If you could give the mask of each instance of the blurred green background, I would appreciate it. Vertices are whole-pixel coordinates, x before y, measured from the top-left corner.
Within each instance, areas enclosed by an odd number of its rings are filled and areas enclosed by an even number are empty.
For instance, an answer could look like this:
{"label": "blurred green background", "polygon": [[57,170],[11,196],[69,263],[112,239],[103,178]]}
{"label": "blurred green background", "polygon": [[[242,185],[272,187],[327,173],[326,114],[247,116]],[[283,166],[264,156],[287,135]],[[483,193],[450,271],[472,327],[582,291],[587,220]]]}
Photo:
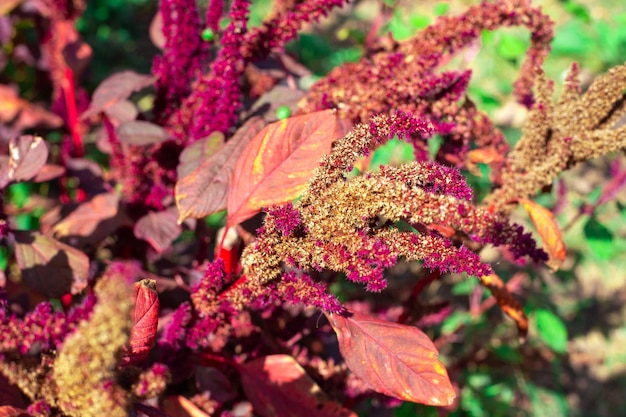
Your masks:
{"label": "blurred green background", "polygon": [[[517,339],[515,326],[495,308],[479,316],[471,315],[470,300],[479,302],[487,297],[475,281],[459,276],[448,277],[442,285],[431,285],[423,296],[431,301],[453,297],[455,311],[441,325],[427,331],[433,339],[456,332],[457,338],[440,350],[461,390],[459,409],[450,415],[483,417],[514,416],[607,416],[626,416],[626,255],[626,196],[623,191],[612,201],[600,207],[591,215],[578,216],[579,208],[596,202],[602,185],[611,179],[611,165],[618,163],[626,169],[623,155],[613,155],[580,166],[562,176],[562,183],[549,194],[539,197],[539,203],[553,208],[557,190],[564,185],[566,206],[558,214],[559,224],[569,226],[565,234],[568,257],[562,269],[555,273],[543,268],[517,268],[496,264],[495,269],[505,280],[512,279],[516,271],[522,271],[520,294],[532,323],[528,341],[522,345]],[[608,0],[590,1],[536,1],[555,21],[556,35],[551,54],[545,65],[546,72],[559,86],[572,61],[580,62],[585,85],[611,67],[626,62],[626,2]],[[156,0],[90,0],[86,11],[76,25],[94,53],[83,83],[91,92],[104,78],[125,68],[148,74],[154,55],[160,53],[148,37],[149,26],[158,6]],[[529,42],[529,33],[522,29],[512,28],[483,33],[475,50],[456,58],[450,65],[464,65],[474,71],[469,90],[470,98],[490,115],[513,144],[519,137],[526,113],[511,97],[512,85]],[[319,77],[343,62],[359,60],[373,19],[381,12],[378,1],[364,0],[353,3],[319,24],[307,26],[298,40],[292,42],[287,49]],[[441,15],[460,13],[475,1],[400,1],[386,0],[391,19],[381,28],[381,35],[389,31],[397,39],[407,39]],[[398,163],[410,159],[411,153],[398,142],[393,142],[375,153],[375,163]],[[19,184],[10,188],[7,200],[17,207],[25,206],[35,191],[30,184]],[[407,403],[394,411],[396,417],[440,415],[437,409]],[[271,7],[270,0],[254,0],[250,22],[258,26]],[[469,176],[479,195],[486,193],[490,184],[483,166],[483,176]],[[40,212],[34,212],[21,219],[19,227],[35,230]],[[20,81],[24,98],[38,95],[26,75]],[[532,230],[525,213],[521,210],[514,213],[514,218]],[[362,415],[379,415],[374,403]],[[0,266],[6,265],[6,252],[0,252]]]}

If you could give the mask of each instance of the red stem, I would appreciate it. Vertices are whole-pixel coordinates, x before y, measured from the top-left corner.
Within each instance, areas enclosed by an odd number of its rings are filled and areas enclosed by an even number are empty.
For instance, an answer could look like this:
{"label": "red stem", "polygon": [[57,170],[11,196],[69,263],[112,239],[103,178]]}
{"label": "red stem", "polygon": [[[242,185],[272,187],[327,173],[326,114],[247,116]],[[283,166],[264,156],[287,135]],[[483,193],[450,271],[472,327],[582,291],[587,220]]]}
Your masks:
{"label": "red stem", "polygon": [[73,71],[68,67],[65,68],[65,81],[62,85],[67,112],[68,122],[68,127],[70,131],[74,148],[74,156],[80,158],[84,156],[84,152],[82,140],[78,127],[79,125],[74,88]]}

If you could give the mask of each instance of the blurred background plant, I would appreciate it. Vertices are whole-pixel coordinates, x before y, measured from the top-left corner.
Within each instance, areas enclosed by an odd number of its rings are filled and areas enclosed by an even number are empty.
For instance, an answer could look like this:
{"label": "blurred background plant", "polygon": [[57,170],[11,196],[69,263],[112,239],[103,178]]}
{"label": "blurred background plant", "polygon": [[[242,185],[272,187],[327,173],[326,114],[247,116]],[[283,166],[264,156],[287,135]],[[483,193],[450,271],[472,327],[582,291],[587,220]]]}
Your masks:
{"label": "blurred background plant", "polygon": [[[431,303],[452,298],[455,311],[440,324],[428,327],[425,331],[433,339],[461,393],[459,406],[450,416],[605,416],[626,415],[626,348],[626,224],[626,194],[620,185],[626,182],[626,161],[623,155],[614,155],[579,165],[553,184],[552,191],[539,198],[538,202],[554,211],[563,230],[569,256],[556,274],[543,267],[514,272],[503,267],[497,271],[515,293],[523,299],[532,324],[526,343],[518,341],[515,326],[487,301],[488,295],[476,281],[454,275],[432,284],[419,296]],[[286,50],[311,71],[310,83],[342,63],[359,59],[371,32],[386,33],[399,40],[408,38],[440,16],[463,10],[475,1],[386,1],[381,14],[378,1],[364,0],[353,2],[320,24],[310,25]],[[626,3],[617,0],[547,1],[538,2],[556,23],[552,52],[544,66],[549,79],[561,80],[572,61],[581,63],[584,87],[598,75],[626,60]],[[124,68],[149,74],[153,57],[158,51],[149,37],[151,23],[158,7],[156,0],[90,0],[76,27],[94,52],[81,84],[91,91],[105,78]],[[519,139],[527,111],[512,99],[512,83],[529,42],[528,31],[512,28],[483,33],[481,41],[450,61],[448,67],[472,69],[469,97],[496,122],[512,145]],[[51,91],[41,88],[41,75],[24,45],[38,41],[26,19],[13,28],[7,16],[0,16],[0,84],[17,84],[21,97],[32,102],[50,102]],[[36,231],[46,208],[18,211],[38,205],[37,195],[46,195],[49,184],[19,183],[9,187],[5,203],[17,211],[17,228]],[[374,152],[371,165],[404,163],[413,157],[408,145],[394,141]],[[490,190],[488,166],[479,163],[474,171],[466,173],[479,198]],[[383,410],[398,417],[440,415],[441,409],[406,403],[394,410]],[[249,24],[258,26],[271,7],[270,0],[254,0]],[[340,298],[357,289],[347,282],[333,287]],[[87,145],[86,156],[102,163],[104,157],[93,145]],[[525,213],[519,208],[512,217],[532,229]],[[383,415],[374,401],[361,415]],[[0,246],[0,268],[7,267],[7,250]],[[60,142],[60,134],[51,133],[46,140]],[[404,267],[397,267],[390,273],[402,277]],[[224,217],[212,217],[213,226],[219,226]],[[609,183],[615,188],[609,193],[602,191]]]}

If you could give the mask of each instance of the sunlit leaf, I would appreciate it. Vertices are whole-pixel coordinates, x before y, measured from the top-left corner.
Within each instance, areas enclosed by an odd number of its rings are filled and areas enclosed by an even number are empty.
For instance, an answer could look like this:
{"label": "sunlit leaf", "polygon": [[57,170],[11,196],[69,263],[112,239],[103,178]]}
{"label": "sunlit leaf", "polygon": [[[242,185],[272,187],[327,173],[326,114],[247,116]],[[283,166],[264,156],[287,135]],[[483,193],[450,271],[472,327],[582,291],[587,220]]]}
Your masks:
{"label": "sunlit leaf", "polygon": [[8,183],[15,182],[26,181],[32,179],[41,169],[45,165],[48,155],[48,149],[42,137],[28,135],[24,135],[13,139],[9,143],[9,158],[7,166],[3,166],[0,170],[0,187],[5,187]]}
{"label": "sunlit leaf", "polygon": [[557,270],[565,259],[566,253],[566,248],[562,238],[562,234],[552,212],[540,205],[530,200],[524,199],[519,201],[529,214],[530,217],[543,242],[543,249],[549,254],[549,259],[546,263],[552,270]]}
{"label": "sunlit leaf", "polygon": [[34,231],[20,231],[14,232],[15,240],[15,254],[17,263],[21,270],[22,278],[27,285],[36,291],[48,297],[57,298],[68,292],[75,294],[80,292],[86,287],[89,270],[89,257],[77,249],[62,243],[50,237]]}
{"label": "sunlit leaf", "polygon": [[135,309],[134,309],[133,326],[131,330],[129,344],[123,352],[122,359],[122,363],[126,365],[131,365],[140,363],[147,357],[154,344],[156,337],[159,313],[159,300],[156,288],[156,281],[148,279],[144,279],[134,284]]}
{"label": "sunlit leaf", "polygon": [[349,131],[347,126],[331,109],[300,116],[293,117],[270,124],[255,136],[242,153],[234,169],[228,200],[228,224],[235,225],[253,216],[262,208],[291,201],[301,194],[313,172],[318,167],[321,157],[330,152],[332,143]]}
{"label": "sunlit leaf", "polygon": [[221,149],[210,157],[202,160],[201,164],[185,176],[179,179],[175,188],[176,203],[179,211],[179,223],[189,217],[201,218],[226,208],[227,198],[231,176],[236,162],[244,148],[254,136],[266,124],[261,118],[255,117],[246,122]]}
{"label": "sunlit leaf", "polygon": [[291,356],[279,354],[255,359],[240,366],[242,385],[247,398],[252,404],[256,413],[263,417],[356,417],[356,414],[327,399],[319,386],[307,375],[305,371]]}
{"label": "sunlit leaf", "polygon": [[9,86],[0,84],[0,124],[12,125],[13,128],[19,131],[30,128],[57,128],[63,125],[63,119],[57,115],[47,110],[43,107],[32,103],[19,97],[17,90]]}
{"label": "sunlit leaf", "polygon": [[63,175],[66,171],[65,167],[59,165],[51,164],[47,164],[43,166],[31,180],[32,181],[37,183],[51,181],[49,180],[55,179]]}
{"label": "sunlit leaf", "polygon": [[118,210],[119,197],[114,193],[105,193],[97,195],[90,200],[81,204],[65,218],[53,226],[52,230],[55,235],[60,236],[81,236],[85,237],[91,235],[102,221],[113,217],[117,214]]}
{"label": "sunlit leaf", "polygon": [[528,319],[523,310],[522,306],[516,298],[509,291],[504,283],[497,274],[493,274],[481,277],[481,283],[490,291],[505,314],[515,321],[518,329],[519,336],[522,338],[526,337],[528,330]]}
{"label": "sunlit leaf", "polygon": [[548,310],[543,309],[539,309],[534,312],[534,317],[539,337],[554,351],[558,353],[565,353],[567,350],[568,334],[567,329],[560,317]]}
{"label": "sunlit leaf", "polygon": [[407,401],[440,406],[451,405],[455,397],[455,393],[444,366],[438,359],[438,352],[430,339],[419,328],[380,320],[364,314],[353,312],[349,318],[337,314],[327,315],[330,323],[337,334],[340,350],[347,365],[352,371],[375,391]]}

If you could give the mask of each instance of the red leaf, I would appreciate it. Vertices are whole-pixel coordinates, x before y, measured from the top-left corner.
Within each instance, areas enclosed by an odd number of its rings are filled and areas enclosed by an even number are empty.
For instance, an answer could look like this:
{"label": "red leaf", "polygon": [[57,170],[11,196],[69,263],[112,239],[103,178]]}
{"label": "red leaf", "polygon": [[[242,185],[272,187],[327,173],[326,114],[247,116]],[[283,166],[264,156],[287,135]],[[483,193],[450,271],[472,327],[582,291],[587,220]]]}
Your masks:
{"label": "red leaf", "polygon": [[28,135],[24,135],[13,139],[9,142],[9,156],[8,165],[2,168],[0,174],[0,188],[11,182],[27,181],[35,177],[45,164],[48,156],[48,149],[42,137]]}
{"label": "red leaf", "polygon": [[120,141],[132,145],[143,146],[161,143],[170,139],[169,134],[161,127],[155,124],[149,122],[133,120],[134,121],[123,122],[117,129],[117,133]]}
{"label": "red leaf", "polygon": [[189,217],[201,218],[226,208],[227,198],[231,175],[236,162],[243,150],[252,138],[264,126],[264,122],[261,118],[257,117],[246,122],[222,148],[210,157],[203,160],[199,166],[178,181],[175,188],[176,203],[180,214],[178,219],[179,223]]}
{"label": "red leaf", "polygon": [[327,399],[317,384],[308,376],[304,370],[291,356],[278,354],[255,359],[240,366],[243,388],[247,398],[252,404],[256,413],[263,417],[328,417],[347,416],[356,417],[356,414]]}
{"label": "red leaf", "polygon": [[128,98],[133,93],[151,85],[155,82],[156,77],[136,73],[132,71],[124,71],[113,75],[104,80],[96,89],[93,94],[92,101],[89,107],[81,116],[83,119],[107,110],[111,106],[120,101]]}
{"label": "red leaf", "polygon": [[35,231],[20,231],[14,232],[15,240],[15,250],[16,260],[21,270],[23,279],[28,286],[40,293],[51,298],[58,298],[68,292],[76,295],[86,287],[89,269],[89,258],[81,251]]}
{"label": "red leaf", "polygon": [[364,314],[353,312],[349,318],[337,314],[327,315],[330,323],[337,334],[340,350],[348,367],[375,391],[407,401],[439,406],[451,405],[455,397],[455,392],[442,363],[437,359],[438,353],[431,340],[420,330],[415,327],[380,320]]}
{"label": "red leaf", "polygon": [[134,233],[137,238],[145,240],[159,253],[162,253],[171,247],[172,243],[180,234],[182,230],[181,226],[177,222],[177,213],[175,208],[159,212],[151,212],[139,219],[134,228]]}
{"label": "red leaf", "polygon": [[122,360],[122,365],[134,365],[143,361],[148,355],[154,344],[157,331],[159,312],[159,301],[158,294],[156,290],[156,281],[148,279],[144,279],[134,284],[135,307],[134,310],[134,323],[131,330],[129,344],[124,350]]}
{"label": "red leaf", "polygon": [[553,270],[558,270],[566,256],[566,249],[561,232],[552,212],[540,205],[530,200],[525,199],[521,199],[520,203],[527,211],[531,219],[543,242],[543,249],[549,254],[549,260],[545,263]]}
{"label": "red leaf", "polygon": [[15,131],[20,131],[30,128],[57,128],[63,125],[63,119],[57,115],[47,110],[40,106],[20,98],[17,90],[9,86],[0,84],[0,124],[10,124]]}
{"label": "red leaf", "polygon": [[347,133],[346,126],[331,109],[294,117],[270,124],[255,136],[245,149],[236,164],[231,182],[231,187],[228,198],[228,225],[235,225],[253,216],[262,208],[291,201],[303,192],[310,177],[324,155],[330,152],[332,143]]}
{"label": "red leaf", "polygon": [[106,193],[97,195],[87,202],[81,204],[65,218],[55,225],[52,229],[53,233],[58,236],[81,236],[85,237],[91,235],[102,221],[108,219],[113,218],[118,212],[119,197],[113,193]]}
{"label": "red leaf", "polygon": [[220,132],[215,132],[202,140],[197,141],[186,147],[181,153],[179,157],[179,163],[177,167],[177,177],[180,179],[190,174],[194,170],[200,166],[202,162],[216,153],[224,144],[224,135]]}
{"label": "red leaf", "polygon": [[45,164],[39,172],[32,179],[32,181],[38,183],[42,182],[46,182],[59,177],[63,175],[66,171],[65,167],[59,165],[51,164]]}

